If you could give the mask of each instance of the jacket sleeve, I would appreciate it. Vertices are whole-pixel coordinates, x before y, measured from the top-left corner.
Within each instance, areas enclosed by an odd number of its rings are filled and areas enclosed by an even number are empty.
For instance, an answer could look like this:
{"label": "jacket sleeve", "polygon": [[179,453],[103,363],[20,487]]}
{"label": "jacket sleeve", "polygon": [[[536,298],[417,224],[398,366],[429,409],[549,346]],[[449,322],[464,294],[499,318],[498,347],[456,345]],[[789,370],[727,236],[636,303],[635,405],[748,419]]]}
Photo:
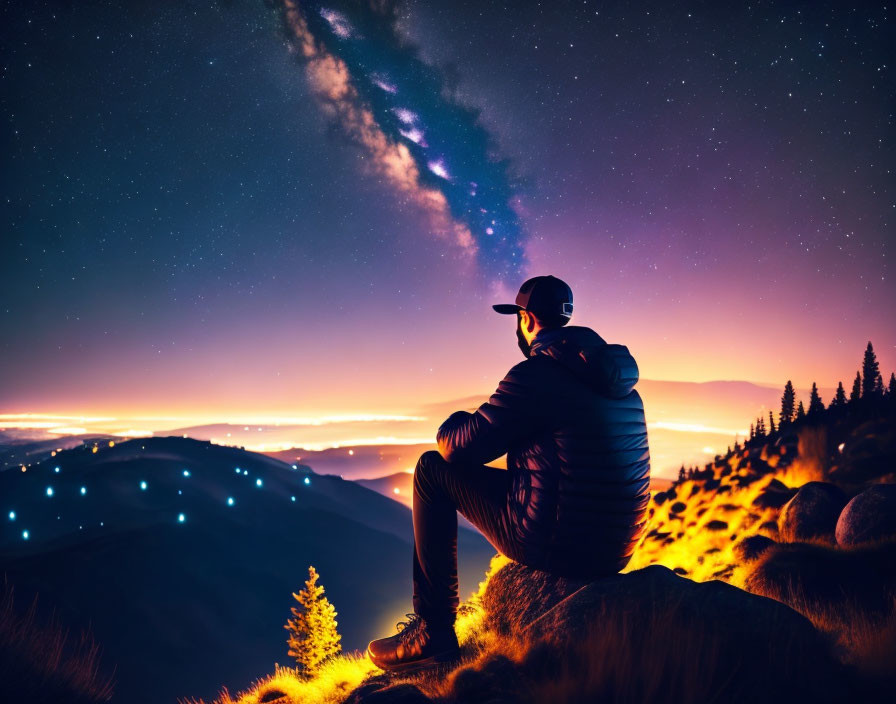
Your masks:
{"label": "jacket sleeve", "polygon": [[475,413],[460,411],[453,413],[442,423],[437,432],[438,449],[443,458],[450,463],[484,464],[500,457],[522,438],[536,430],[541,424],[542,414],[544,410],[538,383],[538,371],[530,358],[510,369],[488,401],[480,406]]}

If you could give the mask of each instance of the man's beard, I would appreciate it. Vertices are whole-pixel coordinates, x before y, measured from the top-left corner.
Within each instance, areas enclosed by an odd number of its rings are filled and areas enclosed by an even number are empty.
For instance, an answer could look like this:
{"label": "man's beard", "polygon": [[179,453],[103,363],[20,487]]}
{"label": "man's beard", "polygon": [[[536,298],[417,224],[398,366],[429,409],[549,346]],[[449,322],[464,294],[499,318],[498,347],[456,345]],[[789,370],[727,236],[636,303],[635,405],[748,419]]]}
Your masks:
{"label": "man's beard", "polygon": [[528,358],[530,353],[531,347],[530,343],[526,339],[522,332],[521,326],[518,320],[518,324],[516,330],[516,334],[518,342],[518,345],[524,356],[524,357]]}

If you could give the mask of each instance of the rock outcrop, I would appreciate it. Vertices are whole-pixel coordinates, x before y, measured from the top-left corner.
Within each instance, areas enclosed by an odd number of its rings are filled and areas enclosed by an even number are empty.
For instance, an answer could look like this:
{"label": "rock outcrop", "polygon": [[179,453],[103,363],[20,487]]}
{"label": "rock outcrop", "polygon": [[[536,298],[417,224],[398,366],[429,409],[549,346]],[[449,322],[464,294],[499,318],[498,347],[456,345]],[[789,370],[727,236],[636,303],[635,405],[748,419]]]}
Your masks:
{"label": "rock outcrop", "polygon": [[[719,701],[835,701],[844,694],[839,666],[834,662],[824,642],[808,620],[782,603],[749,593],[720,581],[699,583],[676,575],[673,571],[658,565],[589,582],[576,590],[576,584],[512,563],[493,576],[482,599],[492,623],[529,644],[528,656],[520,662],[521,678],[539,678],[541,673],[563,671],[568,677],[573,664],[581,668],[582,688],[595,685],[596,677],[604,679],[593,693],[598,700],[655,701],[684,701],[696,694],[689,686],[719,695]],[[653,691],[648,682],[626,682],[644,672],[664,671]],[[685,683],[686,673],[698,672],[703,681],[698,685]]]}

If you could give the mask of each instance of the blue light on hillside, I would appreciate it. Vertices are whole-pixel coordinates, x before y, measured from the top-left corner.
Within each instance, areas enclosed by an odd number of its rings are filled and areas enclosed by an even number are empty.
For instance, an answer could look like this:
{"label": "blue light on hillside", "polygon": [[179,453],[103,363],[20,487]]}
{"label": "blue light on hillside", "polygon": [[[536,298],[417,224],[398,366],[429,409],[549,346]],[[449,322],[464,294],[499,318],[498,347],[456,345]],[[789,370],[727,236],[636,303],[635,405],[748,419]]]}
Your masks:
{"label": "blue light on hillside", "polygon": [[227,501],[227,505],[229,506],[233,506],[234,504],[234,500],[232,497],[228,497]]}
{"label": "blue light on hillside", "polygon": [[256,480],[256,486],[261,487],[263,483],[261,478],[260,480],[260,478]]}
{"label": "blue light on hillside", "polygon": [[180,523],[184,523],[186,519],[185,514],[181,513],[178,516],[178,522]]}
{"label": "blue light on hillside", "polygon": [[10,521],[14,521],[16,519],[16,515],[15,511],[10,511],[8,515]]}
{"label": "blue light on hillside", "polygon": [[296,497],[295,496],[291,496],[291,501],[294,502],[296,501]]}
{"label": "blue light on hillside", "polygon": [[82,495],[86,495],[87,492],[86,487],[82,486],[80,489],[80,494]]}
{"label": "blue light on hillside", "polygon": [[293,465],[291,466],[293,470],[297,470],[297,465]]}
{"label": "blue light on hillside", "polygon": [[55,474],[60,472],[60,468],[61,467],[57,466],[54,469]]}
{"label": "blue light on hillside", "polygon": [[304,483],[307,485],[310,485],[310,478],[306,476],[304,479]]}
{"label": "blue light on hillside", "polygon": [[46,489],[46,494],[48,497],[52,497],[54,493],[54,491],[52,487],[48,486]]}
{"label": "blue light on hillside", "polygon": [[182,490],[178,490],[178,495],[182,495]]}
{"label": "blue light on hillside", "polygon": [[190,477],[190,471],[185,469],[184,471],[183,469],[183,476],[186,477]]}
{"label": "blue light on hillside", "polygon": [[24,530],[22,534],[22,536],[24,540],[28,540],[30,536],[30,534],[28,530]]}
{"label": "blue light on hillside", "polygon": [[142,490],[146,490],[147,488],[147,482],[145,481],[141,481],[140,484],[140,489]]}
{"label": "blue light on hillside", "polygon": [[242,473],[241,472],[240,468],[238,466],[236,469],[235,467],[235,472],[238,474]]}
{"label": "blue light on hillside", "polygon": [[248,474],[248,470],[243,470],[243,474],[247,476]]}

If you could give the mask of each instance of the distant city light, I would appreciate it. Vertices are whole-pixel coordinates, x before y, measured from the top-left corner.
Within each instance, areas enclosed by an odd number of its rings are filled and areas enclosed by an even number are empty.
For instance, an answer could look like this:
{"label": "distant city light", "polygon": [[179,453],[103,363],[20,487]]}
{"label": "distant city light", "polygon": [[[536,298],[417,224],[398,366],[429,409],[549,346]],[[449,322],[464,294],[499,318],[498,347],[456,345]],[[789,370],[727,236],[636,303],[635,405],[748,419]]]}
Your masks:
{"label": "distant city light", "polygon": [[351,448],[348,452],[348,453],[350,456],[354,455],[354,452]]}
{"label": "distant city light", "polygon": [[256,486],[261,487],[263,483],[261,478],[260,480],[260,478],[256,480]]}
{"label": "distant city light", "polygon": [[147,488],[147,482],[145,481],[141,481],[140,484],[140,489],[142,490],[146,490]]}
{"label": "distant city light", "polygon": [[234,500],[232,497],[228,497],[227,501],[227,505],[229,506],[233,506],[234,504]]}
{"label": "distant city light", "polygon": [[293,465],[291,466],[293,470],[297,470],[297,465]]}
{"label": "distant city light", "polygon": [[82,486],[80,489],[80,494],[82,495],[86,495],[87,489],[86,491],[86,487]]}
{"label": "distant city light", "polygon": [[396,487],[396,488],[393,489],[394,494],[398,495],[399,493],[400,495],[400,489]]}
{"label": "distant city light", "polygon": [[57,466],[54,469],[55,474],[60,472],[60,468],[61,467]]}
{"label": "distant city light", "polygon": [[10,511],[8,515],[9,516],[9,520],[13,521],[16,519],[16,515],[15,511]]}
{"label": "distant city light", "polygon": [[54,492],[53,488],[48,486],[46,489],[46,494],[48,497],[52,497],[54,493]]}
{"label": "distant city light", "polygon": [[190,473],[189,470],[185,470],[187,469],[183,470],[183,476],[186,477],[190,477]]}
{"label": "distant city light", "polygon": [[28,540],[30,535],[29,531],[28,530],[24,530],[22,534],[22,536],[24,540]]}
{"label": "distant city light", "polygon": [[241,473],[241,471],[239,467],[236,467],[235,470],[236,473],[239,474]]}
{"label": "distant city light", "polygon": [[248,475],[248,470],[243,470],[243,474],[246,475]]}
{"label": "distant city light", "polygon": [[310,478],[306,476],[304,479],[304,483],[307,485],[310,485]]}
{"label": "distant city light", "polygon": [[181,513],[178,516],[178,522],[182,523],[185,522],[186,519],[185,514]]}
{"label": "distant city light", "polygon": [[291,501],[294,502],[296,501],[296,497],[295,496],[291,496]]}

